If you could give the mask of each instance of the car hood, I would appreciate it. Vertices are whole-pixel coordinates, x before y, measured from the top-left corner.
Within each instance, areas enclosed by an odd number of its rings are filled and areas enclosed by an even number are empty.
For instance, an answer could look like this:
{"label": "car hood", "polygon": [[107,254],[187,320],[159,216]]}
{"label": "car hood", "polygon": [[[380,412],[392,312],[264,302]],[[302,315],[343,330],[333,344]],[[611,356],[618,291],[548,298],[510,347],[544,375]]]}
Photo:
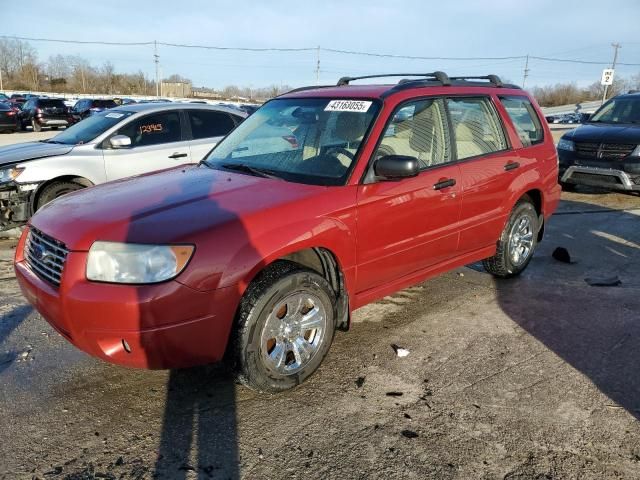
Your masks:
{"label": "car hood", "polygon": [[0,165],[10,164],[47,157],[64,155],[70,152],[75,147],[72,145],[65,145],[41,142],[26,142],[3,147],[0,147]]}
{"label": "car hood", "polygon": [[627,144],[640,144],[640,125],[633,125],[625,124],[621,125],[609,124],[601,124],[594,123],[583,125],[565,135],[565,138],[573,141],[599,143],[604,142]]}
{"label": "car hood", "polygon": [[45,233],[63,242],[71,251],[87,251],[95,240],[158,244],[167,243],[196,243],[200,235],[205,235],[218,225],[240,223],[254,214],[259,214],[280,204],[298,200],[325,191],[327,187],[300,184],[216,170],[203,166],[181,167],[104,184],[66,195],[45,206],[32,217],[31,224]]}

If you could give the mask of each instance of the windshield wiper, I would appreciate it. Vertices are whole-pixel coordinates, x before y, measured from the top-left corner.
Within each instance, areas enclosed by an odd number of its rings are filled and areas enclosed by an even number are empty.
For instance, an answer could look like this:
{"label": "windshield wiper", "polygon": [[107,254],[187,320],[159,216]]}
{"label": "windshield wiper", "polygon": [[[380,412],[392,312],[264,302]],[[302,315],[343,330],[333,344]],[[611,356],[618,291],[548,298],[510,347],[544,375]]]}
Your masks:
{"label": "windshield wiper", "polygon": [[257,167],[251,166],[247,164],[225,163],[219,165],[228,170],[242,172],[265,178],[278,179],[282,180],[282,178],[276,175],[274,171]]}

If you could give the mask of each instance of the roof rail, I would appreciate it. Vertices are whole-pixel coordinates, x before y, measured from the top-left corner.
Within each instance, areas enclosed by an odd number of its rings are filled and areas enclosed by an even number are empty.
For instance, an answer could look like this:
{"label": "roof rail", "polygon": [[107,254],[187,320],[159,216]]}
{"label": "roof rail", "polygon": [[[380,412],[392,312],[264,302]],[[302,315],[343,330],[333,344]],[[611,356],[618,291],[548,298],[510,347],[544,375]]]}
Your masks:
{"label": "roof rail", "polygon": [[450,77],[451,80],[489,80],[489,82],[497,87],[503,87],[503,83],[501,79],[496,75],[491,74],[484,76],[462,76]]}
{"label": "roof rail", "polygon": [[334,87],[334,85],[315,85],[313,86],[306,86],[295,88],[286,92],[284,92],[280,94],[273,98],[275,98],[292,93],[308,90],[318,89],[323,88],[327,88]]}
{"label": "roof rail", "polygon": [[440,82],[444,86],[452,85],[449,77],[446,73],[439,71],[429,73],[401,73],[382,74],[353,77],[341,77],[337,83],[337,86],[342,86],[349,85],[350,82],[356,80],[376,78],[395,77],[405,77],[409,76],[418,77],[424,77],[430,79],[434,79]]}

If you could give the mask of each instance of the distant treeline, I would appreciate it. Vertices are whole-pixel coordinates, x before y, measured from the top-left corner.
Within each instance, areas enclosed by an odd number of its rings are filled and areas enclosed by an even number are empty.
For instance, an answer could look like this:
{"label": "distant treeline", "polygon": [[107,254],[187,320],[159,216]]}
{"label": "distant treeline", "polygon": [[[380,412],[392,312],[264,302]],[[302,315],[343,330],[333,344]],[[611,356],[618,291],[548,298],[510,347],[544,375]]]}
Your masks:
{"label": "distant treeline", "polygon": [[[531,92],[541,106],[546,107],[574,104],[589,101],[600,100],[603,98],[604,88],[598,81],[584,88],[578,87],[576,83],[560,83],[553,85],[542,87],[535,87],[531,89]],[[607,98],[633,90],[640,90],[640,73],[627,78],[616,77],[607,92]]]}
{"label": "distant treeline", "polygon": [[[96,67],[83,57],[68,55],[52,55],[45,61],[39,60],[37,52],[30,43],[16,39],[0,39],[0,70],[2,74],[2,82],[4,90],[33,91],[85,94],[92,93],[124,96],[129,95],[156,95],[155,79],[150,79],[141,71],[134,73],[117,73],[112,62],[105,62],[102,66]],[[230,85],[221,90],[205,89],[212,93],[216,93],[223,98],[243,97],[260,100],[270,98],[292,88],[286,85],[274,86],[262,88],[253,88]],[[162,80],[166,82],[180,82],[193,83],[187,78],[174,74]]]}

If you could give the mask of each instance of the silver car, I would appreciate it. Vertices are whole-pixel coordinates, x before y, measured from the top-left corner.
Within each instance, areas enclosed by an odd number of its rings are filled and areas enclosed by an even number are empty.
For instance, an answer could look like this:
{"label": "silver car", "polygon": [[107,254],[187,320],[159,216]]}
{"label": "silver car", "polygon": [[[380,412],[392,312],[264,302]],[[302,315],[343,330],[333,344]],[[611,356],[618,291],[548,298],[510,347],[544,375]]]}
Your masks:
{"label": "silver car", "polygon": [[100,183],[189,163],[197,163],[227,134],[246,117],[246,113],[228,107],[190,104],[139,104],[117,107],[93,115],[48,140],[17,144],[0,148],[0,230],[23,225],[34,212],[50,201],[69,192]]}

